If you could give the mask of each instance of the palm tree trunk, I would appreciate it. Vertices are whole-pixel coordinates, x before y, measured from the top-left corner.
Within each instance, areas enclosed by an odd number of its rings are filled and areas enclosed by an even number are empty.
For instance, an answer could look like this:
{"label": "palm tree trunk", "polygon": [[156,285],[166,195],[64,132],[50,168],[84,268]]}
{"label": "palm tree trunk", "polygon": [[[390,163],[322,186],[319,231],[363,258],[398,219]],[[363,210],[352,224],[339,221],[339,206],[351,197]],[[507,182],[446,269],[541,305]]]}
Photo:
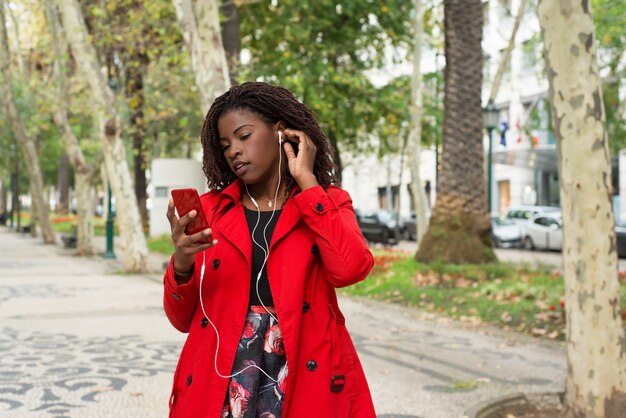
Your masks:
{"label": "palm tree trunk", "polygon": [[445,50],[446,58],[442,166],[439,178],[439,189],[430,223],[416,256],[417,261],[430,262],[438,259],[444,262],[459,263],[478,263],[492,261],[495,257],[491,244],[491,223],[487,208],[486,188],[483,179],[482,109],[481,104],[482,70],[482,53],[481,46],[483,13],[481,0],[444,0],[445,26]]}

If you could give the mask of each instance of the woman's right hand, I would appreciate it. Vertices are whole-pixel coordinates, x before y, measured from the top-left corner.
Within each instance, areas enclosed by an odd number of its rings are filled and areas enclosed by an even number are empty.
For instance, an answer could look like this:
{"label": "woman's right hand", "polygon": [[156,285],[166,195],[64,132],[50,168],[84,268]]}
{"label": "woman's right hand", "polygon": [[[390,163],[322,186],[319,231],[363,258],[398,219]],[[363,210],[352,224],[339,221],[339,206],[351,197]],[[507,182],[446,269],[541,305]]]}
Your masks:
{"label": "woman's right hand", "polygon": [[174,203],[171,199],[168,204],[167,217],[171,227],[171,236],[175,247],[174,258],[174,271],[181,274],[184,274],[190,271],[195,261],[196,254],[217,244],[217,240],[212,238],[212,232],[210,228],[204,230],[192,235],[185,235],[185,229],[186,225],[191,222],[197,214],[194,209],[180,219],[176,216]]}

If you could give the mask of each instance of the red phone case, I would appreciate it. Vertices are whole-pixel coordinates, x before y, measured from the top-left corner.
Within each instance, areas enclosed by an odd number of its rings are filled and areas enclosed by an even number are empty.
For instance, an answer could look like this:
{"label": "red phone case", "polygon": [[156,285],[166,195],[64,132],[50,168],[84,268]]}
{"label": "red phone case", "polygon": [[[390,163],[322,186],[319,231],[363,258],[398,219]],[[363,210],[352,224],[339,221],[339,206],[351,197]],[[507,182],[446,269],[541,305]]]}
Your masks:
{"label": "red phone case", "polygon": [[197,214],[195,218],[191,222],[186,225],[185,232],[188,235],[192,235],[210,227],[209,226],[196,189],[192,188],[185,188],[183,189],[175,189],[171,191],[171,193],[179,218],[184,216],[192,210],[196,210]]}

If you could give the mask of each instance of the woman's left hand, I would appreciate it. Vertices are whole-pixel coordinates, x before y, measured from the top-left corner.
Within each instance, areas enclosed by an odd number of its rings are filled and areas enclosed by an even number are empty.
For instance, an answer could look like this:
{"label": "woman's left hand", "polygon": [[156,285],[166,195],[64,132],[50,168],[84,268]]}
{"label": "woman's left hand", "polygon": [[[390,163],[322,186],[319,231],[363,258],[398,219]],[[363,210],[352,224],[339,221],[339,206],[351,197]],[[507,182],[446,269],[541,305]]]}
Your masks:
{"label": "woman's left hand", "polygon": [[[319,185],[313,171],[317,148],[311,139],[304,132],[291,129],[285,129],[284,133],[286,137],[283,146],[287,157],[289,170],[292,176],[302,190]],[[293,146],[288,141],[290,141],[298,144],[298,152],[296,156]]]}

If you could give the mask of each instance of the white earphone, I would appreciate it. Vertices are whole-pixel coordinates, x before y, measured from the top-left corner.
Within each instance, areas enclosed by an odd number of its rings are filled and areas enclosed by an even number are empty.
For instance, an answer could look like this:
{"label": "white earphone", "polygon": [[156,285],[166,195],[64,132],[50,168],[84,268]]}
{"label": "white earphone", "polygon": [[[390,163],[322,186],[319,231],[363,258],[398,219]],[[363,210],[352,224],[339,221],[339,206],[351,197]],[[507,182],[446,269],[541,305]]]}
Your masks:
{"label": "white earphone", "polygon": [[[255,240],[254,235],[260,221],[260,209],[258,204],[248,191],[247,185],[244,181],[247,195],[257,209],[257,221],[254,227],[251,235],[253,243],[257,245],[264,253],[264,260],[262,265],[256,278],[256,290],[257,296],[262,305],[269,315],[278,323],[278,320],[268,309],[263,302],[259,293],[259,283],[263,270],[266,266],[269,256],[269,244],[267,241],[267,236],[266,231],[274,216],[276,211],[277,196],[280,188],[281,180],[282,149],[282,131],[278,130],[279,146],[279,162],[278,173],[279,177],[274,200],[272,215],[265,226],[263,233],[265,248]],[[234,374],[228,375],[222,375],[217,368],[217,358],[220,342],[220,338],[218,330],[205,311],[202,296],[202,287],[205,271],[205,251],[202,251],[203,259],[200,275],[199,291],[200,305],[204,316],[212,326],[216,334],[217,339],[214,360],[214,368],[217,375],[223,378],[229,378],[234,377],[242,373],[249,368],[257,368],[271,380],[277,384],[279,380],[272,377],[260,367],[254,364],[249,365]]]}

